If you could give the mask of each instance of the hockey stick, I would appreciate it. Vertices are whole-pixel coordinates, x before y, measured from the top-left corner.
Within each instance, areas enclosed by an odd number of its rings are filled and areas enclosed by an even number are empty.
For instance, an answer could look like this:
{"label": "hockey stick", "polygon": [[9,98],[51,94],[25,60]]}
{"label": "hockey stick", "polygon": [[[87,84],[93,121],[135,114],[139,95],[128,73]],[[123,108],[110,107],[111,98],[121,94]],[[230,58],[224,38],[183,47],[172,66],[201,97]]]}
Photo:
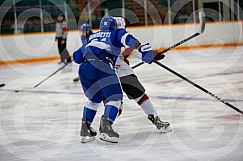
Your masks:
{"label": "hockey stick", "polygon": [[[160,52],[162,54],[177,47],[178,46],[185,43],[186,42],[202,34],[205,30],[205,26],[206,20],[205,13],[203,12],[199,12],[199,17],[200,27],[200,31],[183,40],[175,44],[168,48],[167,48]],[[132,69],[134,69],[140,66],[146,62],[141,62],[137,64],[132,67]]]}
{"label": "hockey stick", "polygon": [[185,77],[178,73],[168,67],[157,61],[153,62],[155,63],[168,71],[179,77],[195,87],[199,89],[207,94],[211,96],[217,100],[223,103],[229,107],[242,114],[243,114],[243,111],[234,106],[228,102],[219,97],[212,93],[207,90],[194,82]]}
{"label": "hockey stick", "polygon": [[67,63],[65,64],[53,73],[40,82],[33,87],[36,88],[37,87],[48,79],[57,73],[69,64]]}
{"label": "hockey stick", "polygon": [[77,82],[81,79],[78,77],[77,77],[73,79],[73,82]]}
{"label": "hockey stick", "polygon": [[5,85],[3,82],[1,85],[0,83],[0,87],[4,87]]}

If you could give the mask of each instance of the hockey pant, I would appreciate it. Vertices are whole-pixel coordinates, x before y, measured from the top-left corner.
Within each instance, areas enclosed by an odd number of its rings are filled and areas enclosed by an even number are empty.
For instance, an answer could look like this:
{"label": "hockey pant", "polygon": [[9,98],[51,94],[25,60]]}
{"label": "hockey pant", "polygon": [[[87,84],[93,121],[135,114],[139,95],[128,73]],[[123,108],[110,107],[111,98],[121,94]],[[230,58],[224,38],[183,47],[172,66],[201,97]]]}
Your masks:
{"label": "hockey pant", "polygon": [[[70,57],[69,53],[66,48],[66,39],[58,38],[57,37],[58,41],[58,49],[61,60],[61,62],[65,62],[67,59],[68,62],[71,61],[71,57]],[[61,42],[64,41],[64,43]]]}
{"label": "hockey pant", "polygon": [[[121,104],[122,100],[122,91],[119,79],[114,68],[109,64],[101,61],[86,61],[80,65],[79,72],[80,81],[83,88],[85,94],[88,98],[90,103],[88,104],[93,104],[93,105],[101,103],[102,101],[107,102],[105,105],[105,110],[104,114],[111,122],[115,121],[115,119],[118,113],[118,110]],[[96,105],[94,108],[86,106],[84,108],[84,117],[86,117],[90,123],[92,122],[94,117],[97,110]]]}
{"label": "hockey pant", "polygon": [[131,74],[126,76],[120,77],[121,84],[124,92],[125,92],[129,99],[133,99],[140,105],[144,112],[148,115],[153,114],[153,115],[157,115],[157,113],[152,104],[149,98],[145,93],[145,89],[139,81],[136,75],[135,74]]}

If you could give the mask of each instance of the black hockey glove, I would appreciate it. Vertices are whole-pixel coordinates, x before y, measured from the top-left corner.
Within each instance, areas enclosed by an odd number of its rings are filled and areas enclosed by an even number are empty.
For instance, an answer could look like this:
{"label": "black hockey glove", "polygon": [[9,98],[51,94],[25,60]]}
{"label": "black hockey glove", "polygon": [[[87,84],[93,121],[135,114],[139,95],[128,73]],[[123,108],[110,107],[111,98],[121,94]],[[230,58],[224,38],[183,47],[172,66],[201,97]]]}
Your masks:
{"label": "black hockey glove", "polygon": [[158,61],[164,59],[165,55],[163,53],[156,51],[157,54],[155,55],[154,60],[154,61]]}

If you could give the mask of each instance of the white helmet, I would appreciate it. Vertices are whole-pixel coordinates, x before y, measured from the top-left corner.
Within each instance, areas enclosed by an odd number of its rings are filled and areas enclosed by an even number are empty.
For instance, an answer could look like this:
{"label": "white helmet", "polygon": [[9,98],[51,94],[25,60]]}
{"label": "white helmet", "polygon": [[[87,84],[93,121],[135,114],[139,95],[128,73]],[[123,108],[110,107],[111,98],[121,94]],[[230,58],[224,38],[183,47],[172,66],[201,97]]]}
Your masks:
{"label": "white helmet", "polygon": [[112,17],[116,20],[117,24],[117,29],[125,29],[126,24],[124,18],[122,17]]}

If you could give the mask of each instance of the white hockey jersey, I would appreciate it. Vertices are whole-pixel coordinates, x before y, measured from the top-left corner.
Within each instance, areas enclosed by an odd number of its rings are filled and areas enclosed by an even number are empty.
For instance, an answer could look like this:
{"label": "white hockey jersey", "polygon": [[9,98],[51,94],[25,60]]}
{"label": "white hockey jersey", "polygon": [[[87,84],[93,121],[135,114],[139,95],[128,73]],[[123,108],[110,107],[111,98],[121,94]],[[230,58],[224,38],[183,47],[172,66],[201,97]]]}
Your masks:
{"label": "white hockey jersey", "polygon": [[[139,58],[141,57],[138,55],[141,55],[137,53],[136,50],[132,51],[130,49],[130,52],[134,52],[132,54],[130,53],[127,54],[127,57],[122,54],[118,57],[116,62],[115,65],[117,72],[119,77],[123,77],[131,74],[134,74],[134,72],[132,68],[131,68],[129,64],[129,60],[128,59],[132,57],[130,56],[134,57]],[[124,49],[122,51],[121,49],[121,53],[125,52],[125,50],[127,51],[129,50]]]}
{"label": "white hockey jersey", "polygon": [[115,62],[115,66],[117,70],[117,72],[119,77],[128,76],[126,75],[134,74],[134,73],[132,69],[128,63],[124,61],[124,57],[123,56],[119,56],[117,59],[116,64]]}

